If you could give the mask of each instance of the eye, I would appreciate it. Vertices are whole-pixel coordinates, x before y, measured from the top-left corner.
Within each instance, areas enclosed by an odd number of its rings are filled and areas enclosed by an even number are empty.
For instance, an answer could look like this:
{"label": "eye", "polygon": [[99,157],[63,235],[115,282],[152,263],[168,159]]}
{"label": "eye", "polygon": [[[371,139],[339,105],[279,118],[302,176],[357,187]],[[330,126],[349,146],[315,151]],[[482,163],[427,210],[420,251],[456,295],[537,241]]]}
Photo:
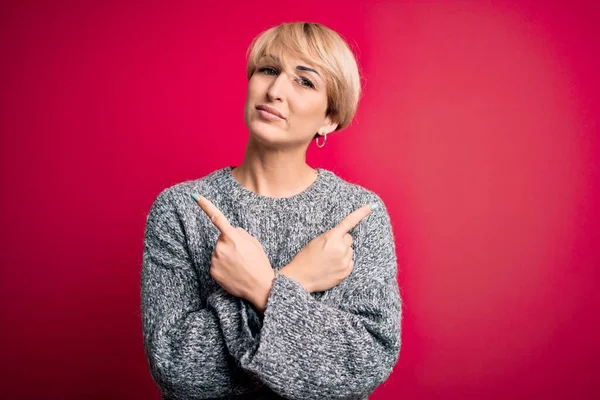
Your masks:
{"label": "eye", "polygon": [[[264,73],[268,71],[273,71],[276,75],[278,72],[277,70],[271,67],[263,67],[258,69],[259,72]],[[267,73],[267,75],[272,75],[268,73]]]}
{"label": "eye", "polygon": [[[280,71],[272,67],[262,67],[258,69],[258,72],[263,74],[270,75],[277,75]],[[314,89],[315,89],[315,86],[312,81],[311,81],[307,78],[303,77],[299,77],[297,80],[302,86],[307,88]]]}
{"label": "eye", "polygon": [[308,79],[303,77],[300,77],[299,80],[303,86],[305,86],[309,88],[315,88],[314,84]]}

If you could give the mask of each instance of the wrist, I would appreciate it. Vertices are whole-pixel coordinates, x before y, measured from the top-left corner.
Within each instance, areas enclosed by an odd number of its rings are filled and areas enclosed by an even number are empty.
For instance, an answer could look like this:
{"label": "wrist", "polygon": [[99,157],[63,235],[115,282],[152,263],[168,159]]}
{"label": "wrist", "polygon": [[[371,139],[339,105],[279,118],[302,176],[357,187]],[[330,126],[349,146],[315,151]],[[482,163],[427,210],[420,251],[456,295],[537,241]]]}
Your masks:
{"label": "wrist", "polygon": [[296,265],[291,262],[290,263],[278,271],[280,274],[285,276],[290,279],[293,280],[299,284],[309,293],[313,292],[312,291],[308,284],[302,277]]}
{"label": "wrist", "polygon": [[252,291],[252,295],[248,299],[261,314],[263,313],[267,303],[270,291],[272,287],[273,281],[276,276],[274,269],[273,271],[273,275],[266,275],[269,277],[257,283],[256,288]]}

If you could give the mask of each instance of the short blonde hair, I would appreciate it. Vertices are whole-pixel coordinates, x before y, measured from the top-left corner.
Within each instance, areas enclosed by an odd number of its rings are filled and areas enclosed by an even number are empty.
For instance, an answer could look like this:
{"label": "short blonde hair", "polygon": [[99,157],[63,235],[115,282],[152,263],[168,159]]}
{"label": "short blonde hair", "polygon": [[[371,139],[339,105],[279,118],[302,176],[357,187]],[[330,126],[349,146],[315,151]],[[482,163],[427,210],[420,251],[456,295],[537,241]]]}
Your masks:
{"label": "short blonde hair", "polygon": [[304,22],[285,23],[272,27],[256,36],[251,43],[247,51],[247,77],[249,81],[255,71],[258,61],[263,55],[271,54],[279,58],[283,63],[283,53],[287,51],[291,54],[314,64],[321,72],[326,85],[328,105],[326,115],[330,115],[333,121],[339,123],[335,131],[340,131],[348,126],[355,115],[361,95],[361,80],[358,63],[351,49],[344,39],[336,32],[321,24]]}

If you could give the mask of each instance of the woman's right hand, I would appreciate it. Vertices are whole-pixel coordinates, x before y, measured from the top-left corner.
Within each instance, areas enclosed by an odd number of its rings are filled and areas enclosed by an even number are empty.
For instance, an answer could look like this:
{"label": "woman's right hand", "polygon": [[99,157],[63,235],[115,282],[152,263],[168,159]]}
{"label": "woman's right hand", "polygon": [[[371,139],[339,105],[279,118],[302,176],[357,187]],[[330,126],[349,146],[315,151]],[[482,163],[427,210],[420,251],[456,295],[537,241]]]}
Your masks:
{"label": "woman's right hand", "polygon": [[328,290],[343,281],[351,272],[353,268],[352,236],[348,233],[365,217],[371,213],[371,208],[368,204],[349,214],[335,227],[310,241],[305,248],[300,251],[289,264],[282,268],[279,272],[283,275],[298,282],[310,293]]}

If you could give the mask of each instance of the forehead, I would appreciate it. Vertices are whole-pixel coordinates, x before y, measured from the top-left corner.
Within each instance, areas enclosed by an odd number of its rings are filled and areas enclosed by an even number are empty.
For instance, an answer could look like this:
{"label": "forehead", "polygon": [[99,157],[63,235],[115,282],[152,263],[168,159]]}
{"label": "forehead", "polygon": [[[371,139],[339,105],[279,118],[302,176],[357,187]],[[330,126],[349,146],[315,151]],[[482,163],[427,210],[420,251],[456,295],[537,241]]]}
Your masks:
{"label": "forehead", "polygon": [[284,50],[271,50],[267,49],[259,58],[258,60],[273,61],[281,65],[287,62],[292,63],[298,63],[300,62],[304,65],[312,67],[318,70],[319,69],[316,64],[312,61],[310,57],[300,54],[294,53],[290,51]]}

